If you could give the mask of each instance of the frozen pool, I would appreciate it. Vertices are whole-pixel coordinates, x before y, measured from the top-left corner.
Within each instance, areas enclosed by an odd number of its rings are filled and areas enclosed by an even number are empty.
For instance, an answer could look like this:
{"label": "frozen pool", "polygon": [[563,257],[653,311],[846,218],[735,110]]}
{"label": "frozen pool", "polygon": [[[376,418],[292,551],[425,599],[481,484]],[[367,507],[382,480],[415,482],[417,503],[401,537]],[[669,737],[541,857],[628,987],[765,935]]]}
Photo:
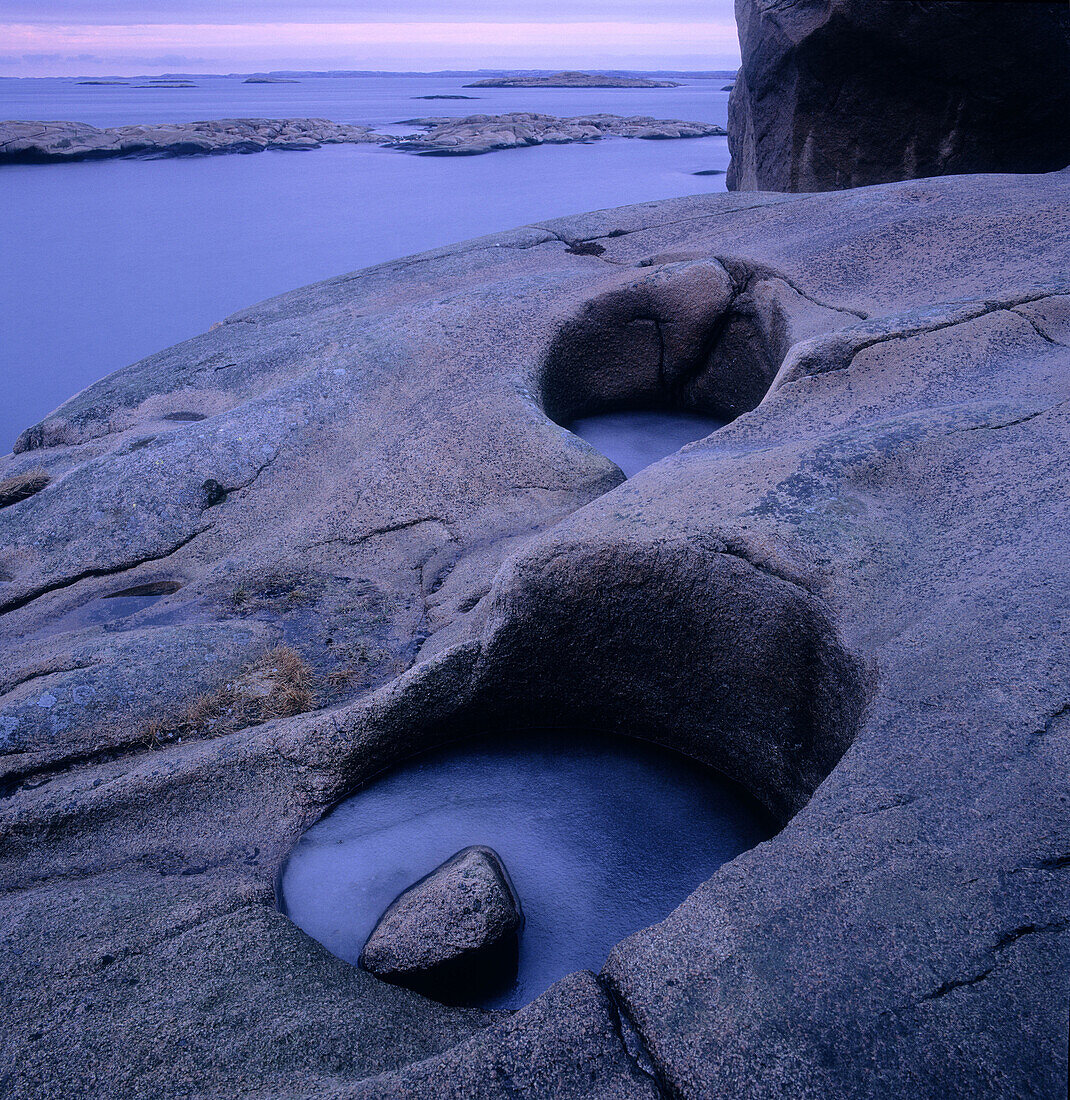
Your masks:
{"label": "frozen pool", "polygon": [[619,411],[578,418],[565,426],[614,462],[628,478],[642,469],[674,453],[686,444],[702,438],[723,426],[724,422],[702,414],[649,410],[645,411]]}
{"label": "frozen pool", "polygon": [[663,918],[722,864],[771,835],[775,826],[753,798],[718,773],[680,755],[634,740],[571,730],[478,738],[424,755],[380,776],[344,802],[304,834],[281,872],[280,906],[299,927],[340,957],[354,964],[376,922],[397,895],[467,845],[488,845],[501,856],[514,884],[525,914],[516,982],[481,1003],[486,1007],[521,1007],[562,976],[584,967],[598,971],[613,945],[629,934]]}

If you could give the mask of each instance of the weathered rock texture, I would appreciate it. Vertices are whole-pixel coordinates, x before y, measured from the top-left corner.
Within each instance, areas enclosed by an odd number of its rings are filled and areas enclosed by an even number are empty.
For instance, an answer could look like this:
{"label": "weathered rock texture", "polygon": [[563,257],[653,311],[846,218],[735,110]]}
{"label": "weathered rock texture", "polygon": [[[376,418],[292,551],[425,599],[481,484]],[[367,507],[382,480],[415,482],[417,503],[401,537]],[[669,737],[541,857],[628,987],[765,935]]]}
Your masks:
{"label": "weathered rock texture", "polygon": [[563,71],[555,74],[544,76],[535,75],[511,77],[494,77],[472,83],[464,86],[472,88],[627,88],[669,88],[682,86],[678,82],[653,79],[595,74],[576,71]]}
{"label": "weathered rock texture", "polygon": [[476,155],[500,150],[547,144],[568,144],[594,141],[609,137],[648,139],[675,139],[725,135],[725,130],[717,125],[676,120],[660,120],[645,116],[624,117],[602,114],[565,118],[522,112],[497,116],[477,115],[459,119],[436,117],[405,120],[407,124],[424,127],[427,134],[402,139],[394,143],[394,148],[426,155]]}
{"label": "weathered rock texture", "polygon": [[463,849],[400,895],[381,917],[362,951],[359,964],[376,976],[443,999],[473,1002],[478,986],[500,983],[515,974],[517,937],[523,921],[519,903],[499,856],[488,847],[475,846]]}
{"label": "weathered rock texture", "polygon": [[[1065,1098],[1070,967],[1070,583],[1065,570],[1070,492],[1070,285],[1060,273],[1070,246],[1070,176],[1054,175],[932,179],[826,195],[708,195],[577,216],[429,252],[283,295],[88,388],[24,434],[0,479],[41,469],[52,479],[38,493],[0,510],[0,720],[6,796],[0,803],[0,938],[4,945],[3,1088],[9,1096],[566,1097],[1009,1097]],[[721,768],[781,817],[783,831],[720,870],[666,919],[617,946],[600,977],[574,975],[512,1018],[442,1006],[332,959],[274,909],[273,876],[300,832],[338,798],[391,763],[476,729],[575,722],[652,738]],[[630,479],[556,422],[595,409],[634,405],[719,410],[738,417],[720,432]],[[302,655],[319,710],[240,729],[188,726],[188,709],[282,643]],[[146,608],[79,625],[88,605],[148,584],[170,591]]]}
{"label": "weathered rock texture", "polygon": [[662,1100],[664,1093],[639,1041],[604,988],[590,971],[568,976],[495,1030],[491,1043],[481,1034],[429,1061],[373,1079],[339,1093],[349,1100],[467,1100],[485,1097],[545,1099],[570,1096],[580,1100]]}
{"label": "weathered rock texture", "polygon": [[1061,169],[1070,163],[1070,10],[1066,3],[896,3],[867,0],[735,0],[743,63],[728,105],[731,161],[727,182],[729,190],[821,191],[946,174],[990,172],[1042,172]]}

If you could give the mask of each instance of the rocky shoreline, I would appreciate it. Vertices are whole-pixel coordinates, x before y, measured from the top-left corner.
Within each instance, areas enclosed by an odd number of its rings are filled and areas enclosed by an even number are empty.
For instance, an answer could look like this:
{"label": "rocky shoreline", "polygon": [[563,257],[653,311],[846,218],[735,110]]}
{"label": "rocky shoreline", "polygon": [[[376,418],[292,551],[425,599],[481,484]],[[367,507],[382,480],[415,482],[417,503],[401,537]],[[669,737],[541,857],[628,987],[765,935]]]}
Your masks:
{"label": "rocky shoreline", "polygon": [[186,156],[257,153],[268,150],[310,150],[329,144],[373,144],[426,155],[476,155],[500,150],[547,144],[585,143],[607,137],[669,139],[724,135],[726,131],[715,125],[638,116],[593,115],[565,118],[522,112],[502,115],[477,115],[458,119],[443,117],[411,119],[403,122],[424,132],[400,137],[380,133],[367,126],[336,123],[322,119],[228,119],[188,123],[99,128],[79,122],[0,121],[0,163],[45,163],[121,157],[147,159]]}
{"label": "rocky shoreline", "polygon": [[[886,5],[859,0],[738,1],[744,64],[732,99],[732,190],[552,219],[350,273],[247,307],[198,336],[100,379],[24,432],[0,465],[0,932],[4,953],[0,1091],[13,1099],[269,1100],[888,1100],[1066,1100],[1070,982],[1070,464],[1070,173],[1042,108],[1015,148],[989,119],[1011,118],[1037,80],[1067,69],[1066,6]],[[591,729],[674,748],[739,783],[775,817],[779,832],[720,867],[661,921],[619,941],[599,971],[573,972],[513,1015],[442,1004],[332,956],[281,913],[276,887],[283,862],[313,821],[386,768],[466,737],[520,728]],[[523,916],[491,857],[462,850],[387,908],[370,965],[403,980],[510,939]],[[566,427],[577,418],[619,409],[699,413],[725,426],[631,476]],[[596,116],[543,124],[530,116],[423,119],[409,152],[437,155],[537,143],[572,122],[583,141]],[[1029,69],[1003,98],[978,56]],[[986,80],[982,97],[960,76],[971,64]],[[428,945],[428,924],[466,931]],[[1053,171],[998,173],[1007,160]]]}

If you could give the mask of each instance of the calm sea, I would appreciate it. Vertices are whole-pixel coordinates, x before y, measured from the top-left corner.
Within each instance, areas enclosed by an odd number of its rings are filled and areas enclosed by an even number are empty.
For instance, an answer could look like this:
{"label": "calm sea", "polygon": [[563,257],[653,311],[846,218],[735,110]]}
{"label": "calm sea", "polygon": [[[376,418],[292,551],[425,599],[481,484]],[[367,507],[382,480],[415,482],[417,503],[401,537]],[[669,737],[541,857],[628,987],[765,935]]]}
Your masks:
{"label": "calm sea", "polygon": [[[678,141],[608,140],[588,146],[552,146],[463,158],[423,158],[367,146],[336,146],[312,151],[149,161],[106,161],[56,165],[0,167],[0,382],[0,453],[9,448],[17,434],[91,381],[198,332],[236,310],[298,286],[407,254],[550,217],[611,206],[724,189],[724,176],[696,176],[694,172],[728,167],[726,138]],[[0,80],[0,118],[84,121],[98,126],[233,117],[311,117],[383,125],[420,115],[462,115],[527,110],[563,116],[599,112],[726,123],[728,98],[723,79],[697,79],[677,89],[463,89],[464,77],[303,78],[298,84],[246,85],[239,78],[195,77],[193,89],[148,88],[80,85],[72,80]],[[422,101],[416,96],[458,93],[480,97],[473,101]]]}

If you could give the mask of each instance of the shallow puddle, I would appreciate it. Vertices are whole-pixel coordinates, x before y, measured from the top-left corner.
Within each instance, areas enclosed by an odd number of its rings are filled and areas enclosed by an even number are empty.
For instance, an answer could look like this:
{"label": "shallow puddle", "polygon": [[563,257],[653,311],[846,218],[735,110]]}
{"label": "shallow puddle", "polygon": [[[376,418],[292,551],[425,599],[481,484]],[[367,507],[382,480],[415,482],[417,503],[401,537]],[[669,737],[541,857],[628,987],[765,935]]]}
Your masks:
{"label": "shallow puddle", "polygon": [[661,919],[722,864],[773,834],[774,823],[753,799],[721,775],[678,754],[634,740],[573,731],[537,732],[505,737],[483,737],[429,753],[388,772],[339,805],[301,837],[279,877],[280,907],[297,925],[339,957],[355,964],[366,940],[382,913],[398,894],[467,845],[488,845],[501,856],[518,893],[525,916],[515,983],[478,1004],[498,1008],[520,1008],[564,975],[579,969],[599,970],[611,948],[625,936]]}
{"label": "shallow puddle", "polygon": [[705,415],[682,412],[650,411],[620,411],[578,418],[565,426],[579,436],[617,465],[628,478],[644,468],[674,453],[686,444],[703,438],[723,426],[724,422]]}
{"label": "shallow puddle", "polygon": [[96,597],[68,611],[43,627],[38,633],[52,635],[117,622],[155,604],[165,596],[172,594],[183,586],[178,582],[162,581],[133,587],[117,591],[104,596]]}

